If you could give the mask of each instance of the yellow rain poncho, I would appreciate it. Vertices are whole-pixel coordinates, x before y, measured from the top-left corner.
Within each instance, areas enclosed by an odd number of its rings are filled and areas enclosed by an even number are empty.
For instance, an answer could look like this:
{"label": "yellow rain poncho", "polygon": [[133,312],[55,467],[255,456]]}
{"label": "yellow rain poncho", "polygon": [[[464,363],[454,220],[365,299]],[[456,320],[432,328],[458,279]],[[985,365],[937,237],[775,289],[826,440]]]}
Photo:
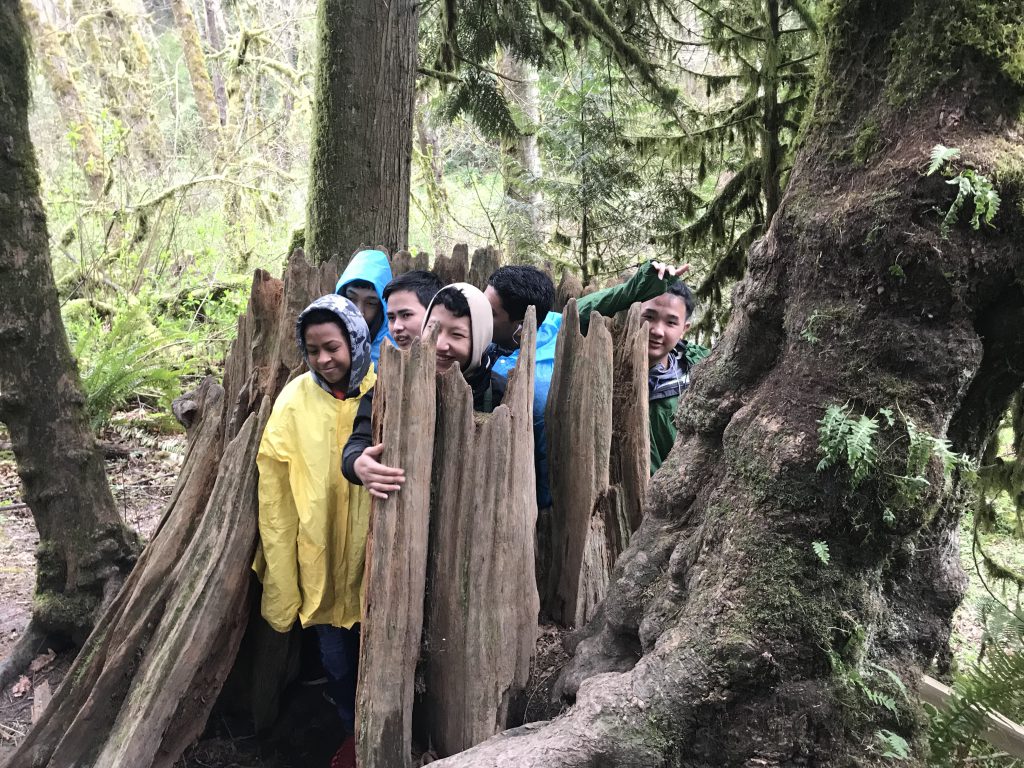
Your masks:
{"label": "yellow rain poncho", "polygon": [[[376,381],[371,363],[369,330],[357,308],[347,299],[332,293],[314,300],[296,319],[295,338],[310,371],[287,384],[276,400],[257,455],[260,546],[253,567],[263,584],[261,613],[275,631],[288,632],[298,617],[303,627],[321,624],[348,628],[361,619],[361,592],[370,505],[368,493],[361,487],[351,485],[341,474],[342,448],[349,437],[360,400]],[[337,322],[345,333],[349,354],[349,372],[345,384],[325,382],[310,363],[305,344],[305,323]]]}
{"label": "yellow rain poncho", "polygon": [[[277,400],[261,441],[257,459],[259,474],[259,526],[262,549],[253,565],[263,584],[262,615],[277,632],[288,632],[298,617],[303,627],[320,624],[348,628],[361,620],[361,591],[371,499],[365,489],[351,484],[341,475],[342,450],[351,430],[360,398],[336,399],[322,388],[309,372],[287,384]],[[375,376],[372,370],[361,381],[360,396],[373,386]]]}

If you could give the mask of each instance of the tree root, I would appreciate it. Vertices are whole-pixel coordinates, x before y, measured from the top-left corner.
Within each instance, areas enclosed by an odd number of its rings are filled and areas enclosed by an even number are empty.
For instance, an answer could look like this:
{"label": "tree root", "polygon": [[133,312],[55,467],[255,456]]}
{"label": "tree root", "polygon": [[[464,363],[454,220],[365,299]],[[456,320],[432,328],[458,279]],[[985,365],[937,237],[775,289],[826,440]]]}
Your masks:
{"label": "tree root", "polygon": [[48,634],[41,629],[37,621],[33,617],[9,654],[0,664],[0,690],[4,689],[26,670],[31,661],[43,650],[48,639]]}

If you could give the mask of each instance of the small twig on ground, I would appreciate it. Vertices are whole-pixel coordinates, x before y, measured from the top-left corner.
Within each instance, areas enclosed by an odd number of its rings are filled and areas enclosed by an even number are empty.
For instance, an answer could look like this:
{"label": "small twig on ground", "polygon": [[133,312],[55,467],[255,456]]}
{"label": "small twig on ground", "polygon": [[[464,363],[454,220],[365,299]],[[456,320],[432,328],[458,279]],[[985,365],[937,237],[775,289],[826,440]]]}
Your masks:
{"label": "small twig on ground", "polygon": [[25,509],[29,506],[27,503],[16,503],[10,505],[0,506],[0,513],[10,511]]}

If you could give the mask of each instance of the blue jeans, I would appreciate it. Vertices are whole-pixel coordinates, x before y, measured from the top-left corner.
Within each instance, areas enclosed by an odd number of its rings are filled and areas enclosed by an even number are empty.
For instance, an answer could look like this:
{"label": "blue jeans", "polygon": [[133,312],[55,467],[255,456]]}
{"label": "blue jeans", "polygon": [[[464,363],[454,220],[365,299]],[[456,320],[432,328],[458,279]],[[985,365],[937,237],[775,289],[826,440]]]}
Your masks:
{"label": "blue jeans", "polygon": [[360,626],[357,622],[350,630],[327,625],[316,625],[322,663],[328,679],[327,691],[335,703],[337,711],[347,732],[354,733],[355,705],[360,639]]}

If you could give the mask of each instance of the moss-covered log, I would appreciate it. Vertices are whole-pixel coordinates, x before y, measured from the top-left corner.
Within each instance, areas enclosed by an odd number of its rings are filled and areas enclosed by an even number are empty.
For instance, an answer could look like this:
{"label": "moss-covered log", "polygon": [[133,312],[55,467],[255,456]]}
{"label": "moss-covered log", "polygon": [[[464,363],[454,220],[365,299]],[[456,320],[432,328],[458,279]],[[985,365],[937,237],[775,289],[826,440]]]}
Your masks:
{"label": "moss-covered log", "polygon": [[[1024,375],[1024,348],[1018,319],[1024,300],[1021,116],[1024,103],[1024,62],[1015,41],[1024,3],[959,0],[850,0],[833,4],[823,29],[826,41],[816,102],[790,182],[770,230],[751,250],[747,274],[734,293],[733,316],[713,355],[698,368],[680,410],[678,443],[651,483],[643,524],[622,556],[601,613],[590,625],[560,686],[575,705],[554,721],[503,734],[438,766],[885,765],[884,731],[896,733],[909,744],[908,766],[928,763],[916,690],[923,671],[945,647],[965,581],[958,560],[957,524],[971,489],[958,472],[947,482],[939,458],[926,452],[916,492],[908,487],[908,418],[932,436],[949,436],[956,450],[978,456]],[[944,239],[939,226],[957,191],[940,177],[924,175],[931,148],[938,143],[962,149],[959,165],[993,179],[1004,203],[993,225],[974,230],[964,217]],[[847,405],[879,423],[875,463],[859,483],[846,463],[820,470],[819,422],[830,404]],[[879,139],[870,153],[852,153],[858,133],[872,123]]]}
{"label": "moss-covered log", "polygon": [[310,153],[310,182],[305,249],[316,264],[336,257],[342,264],[362,245],[382,245],[392,253],[407,246],[417,40],[418,3],[408,0],[318,0],[318,60],[314,91],[312,147]]}

